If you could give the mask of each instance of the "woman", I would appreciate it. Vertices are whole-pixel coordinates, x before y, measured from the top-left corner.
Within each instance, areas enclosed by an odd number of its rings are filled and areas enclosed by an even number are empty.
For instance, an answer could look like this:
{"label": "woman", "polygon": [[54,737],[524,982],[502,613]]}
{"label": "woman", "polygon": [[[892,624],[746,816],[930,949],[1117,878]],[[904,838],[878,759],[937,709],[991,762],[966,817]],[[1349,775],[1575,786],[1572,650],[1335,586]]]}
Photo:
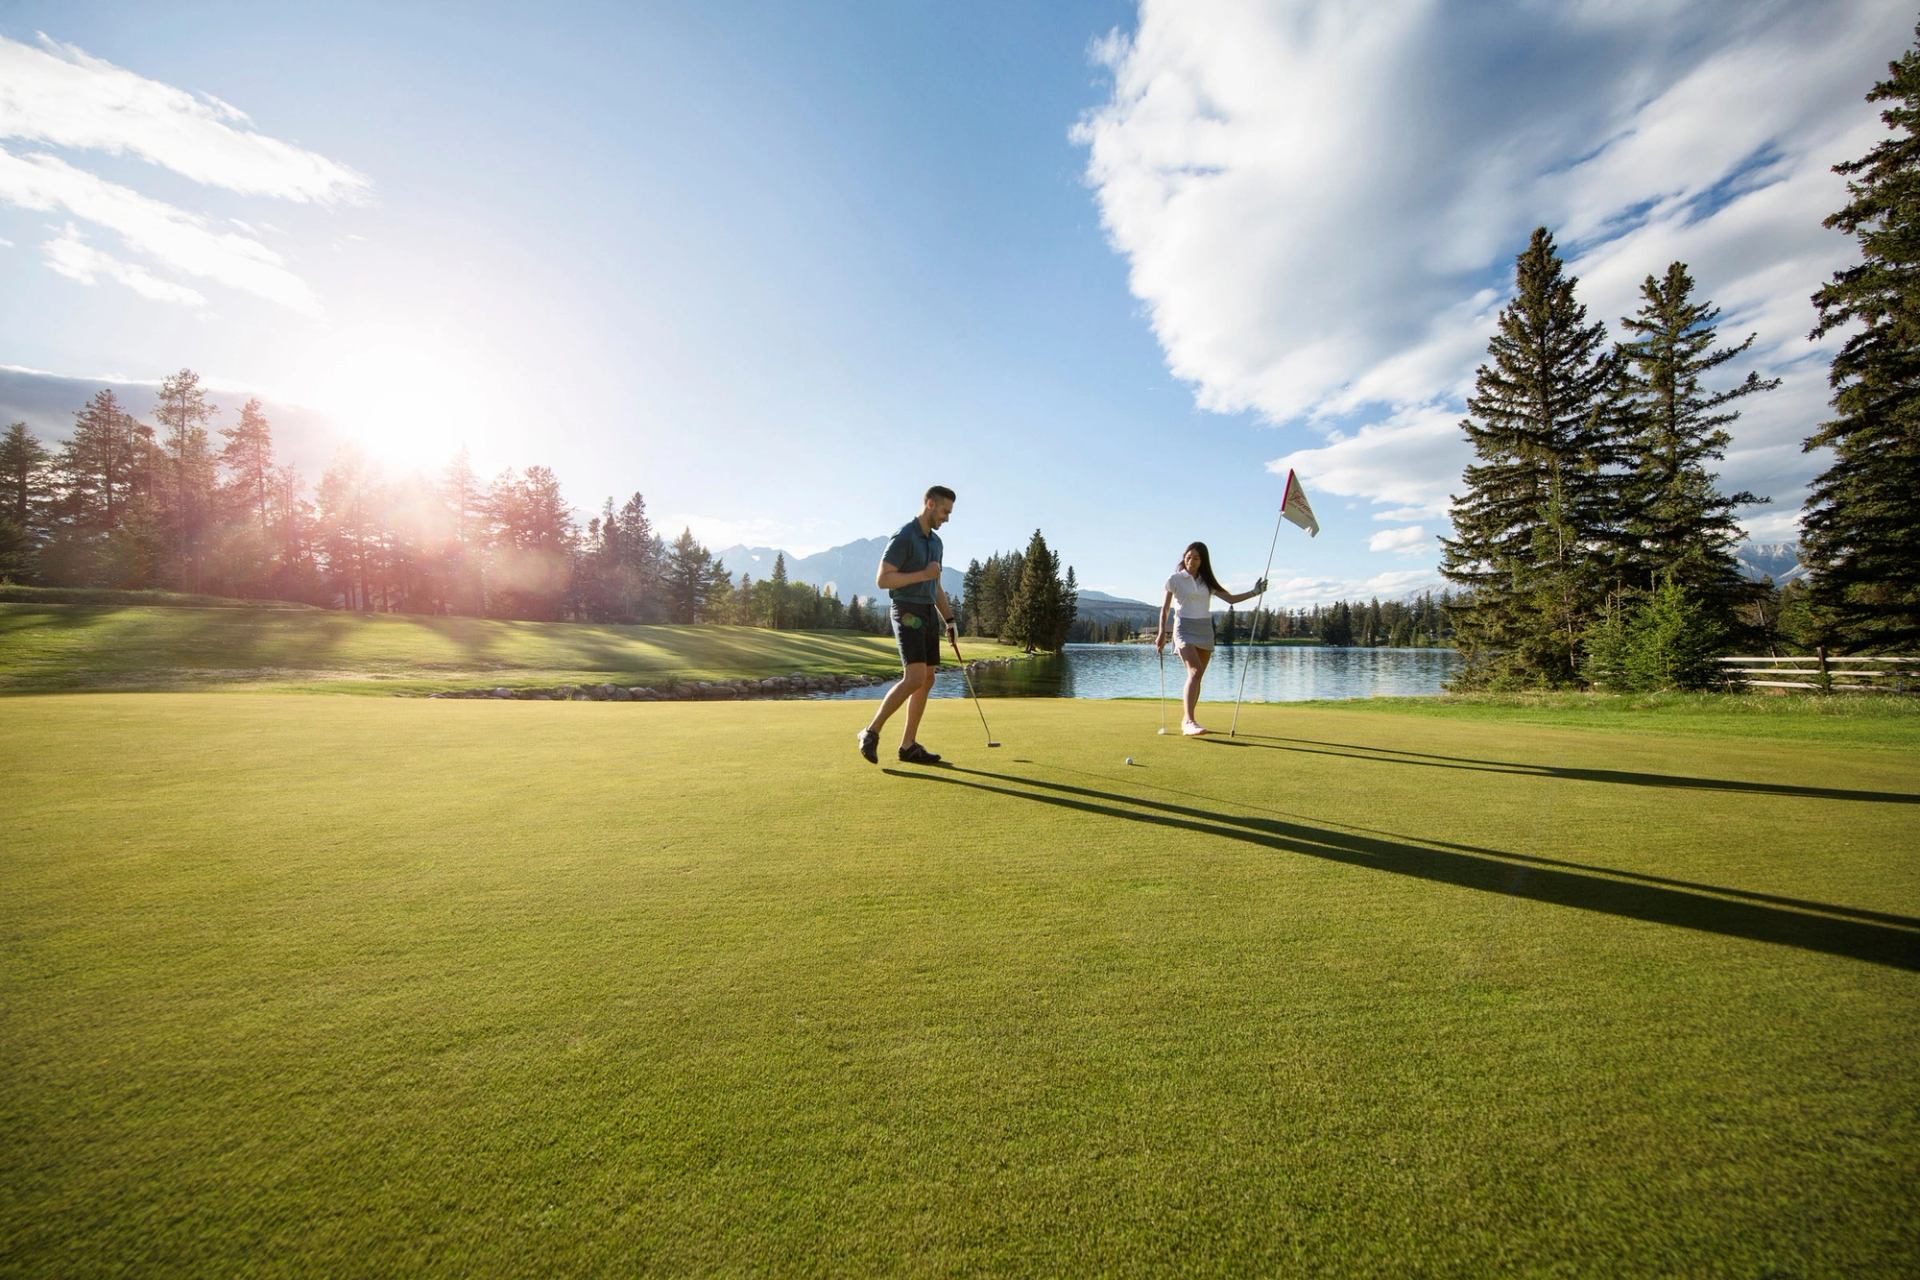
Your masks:
{"label": "woman", "polygon": [[1227,592],[1214,577],[1207,545],[1196,541],[1187,546],[1178,569],[1167,581],[1155,643],[1157,651],[1163,654],[1168,634],[1169,609],[1177,605],[1176,649],[1187,670],[1184,692],[1183,734],[1196,737],[1208,731],[1194,719],[1201,683],[1215,645],[1210,602],[1214,595],[1233,605],[1265,592],[1266,579],[1258,580],[1253,589],[1237,595]]}

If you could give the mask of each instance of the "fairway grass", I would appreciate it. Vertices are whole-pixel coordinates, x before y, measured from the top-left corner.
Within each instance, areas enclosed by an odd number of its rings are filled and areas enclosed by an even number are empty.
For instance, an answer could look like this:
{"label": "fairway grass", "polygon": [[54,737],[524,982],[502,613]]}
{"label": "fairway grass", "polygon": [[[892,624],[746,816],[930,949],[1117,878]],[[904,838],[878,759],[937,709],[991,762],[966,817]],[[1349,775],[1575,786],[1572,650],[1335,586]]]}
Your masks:
{"label": "fairway grass", "polygon": [[1151,703],[989,701],[993,752],[970,706],[935,702],[922,736],[951,767],[859,761],[852,736],[870,708],[823,702],[628,705],[179,694],[0,699],[0,760],[9,789],[0,882],[0,1271],[12,1274],[1245,1274],[1914,1275],[1920,1258],[1920,777],[1901,720],[1856,722],[1849,740],[1582,727],[1379,707],[1247,705],[1236,741],[1158,737]]}
{"label": "fairway grass", "polygon": [[[803,674],[898,674],[900,661],[891,637],[846,631],[778,631],[750,627],[557,623],[426,615],[364,614],[306,609],[130,607],[0,603],[0,693],[235,690],[399,694],[499,686],[522,688],[591,683],[642,684]],[[964,651],[969,660],[1014,656],[1022,651],[989,640],[968,639]]]}

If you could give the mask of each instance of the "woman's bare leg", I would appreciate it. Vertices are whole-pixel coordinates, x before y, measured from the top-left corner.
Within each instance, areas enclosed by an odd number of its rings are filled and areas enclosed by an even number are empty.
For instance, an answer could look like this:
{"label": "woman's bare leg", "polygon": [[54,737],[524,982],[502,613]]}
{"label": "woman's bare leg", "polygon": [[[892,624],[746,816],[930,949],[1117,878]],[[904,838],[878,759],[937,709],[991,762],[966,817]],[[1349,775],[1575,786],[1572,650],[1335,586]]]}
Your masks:
{"label": "woman's bare leg", "polygon": [[1212,650],[1191,646],[1184,646],[1179,649],[1179,655],[1187,670],[1183,696],[1185,724],[1197,723],[1196,716],[1197,703],[1204,673],[1210,661]]}

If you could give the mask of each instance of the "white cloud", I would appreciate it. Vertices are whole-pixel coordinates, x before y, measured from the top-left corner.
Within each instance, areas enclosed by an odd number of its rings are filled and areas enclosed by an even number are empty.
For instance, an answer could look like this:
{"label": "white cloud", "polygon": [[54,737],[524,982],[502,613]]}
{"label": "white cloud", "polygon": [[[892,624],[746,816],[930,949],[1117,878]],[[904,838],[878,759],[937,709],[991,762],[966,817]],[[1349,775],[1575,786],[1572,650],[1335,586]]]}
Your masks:
{"label": "white cloud", "polygon": [[57,273],[90,286],[102,278],[113,280],[150,299],[198,308],[206,305],[206,298],[193,289],[160,279],[139,266],[123,262],[86,244],[77,228],[69,223],[60,235],[43,246],[43,254],[49,267]]}
{"label": "white cloud", "polygon": [[1470,451],[1459,428],[1460,411],[1418,405],[1404,409],[1349,436],[1335,435],[1325,446],[1295,451],[1269,463],[1268,470],[1279,475],[1295,469],[1312,495],[1318,492],[1399,504],[1395,519],[1444,517]]}
{"label": "white cloud", "polygon": [[1773,498],[1748,528],[1780,529],[1820,464],[1797,446],[1824,414],[1824,358],[1804,338],[1814,321],[1807,295],[1856,254],[1850,241],[1820,224],[1846,197],[1831,164],[1863,153],[1884,131],[1864,94],[1912,40],[1911,7],[1885,0],[1830,7],[1779,0],[1646,0],[1638,5],[1506,3],[1258,6],[1224,0],[1143,0],[1136,32],[1103,39],[1092,52],[1114,75],[1110,100],[1075,127],[1104,225],[1175,375],[1191,383],[1198,403],[1321,436],[1269,464],[1277,474],[1295,467],[1310,490],[1393,506],[1392,519],[1443,517],[1469,453],[1457,425],[1519,251],[1536,224],[1554,229],[1592,317],[1612,323],[1636,309],[1639,281],[1675,260],[1689,262],[1700,294],[1723,307],[1722,341],[1759,338],[1730,375],[1783,373],[1782,390],[1743,402],[1722,483]]}
{"label": "white cloud", "polygon": [[1267,607],[1295,609],[1342,600],[1371,599],[1402,599],[1430,590],[1438,593],[1444,585],[1432,569],[1391,571],[1362,578],[1298,577],[1273,581],[1267,597]]}
{"label": "white cloud", "polygon": [[132,248],[180,272],[216,281],[313,316],[319,312],[319,302],[305,282],[287,268],[282,258],[259,241],[233,232],[214,230],[206,220],[75,167],[49,155],[18,156],[0,148],[0,201],[39,211],[61,211],[115,232]]}
{"label": "white cloud", "polygon": [[1431,553],[1435,545],[1423,526],[1416,526],[1380,531],[1369,538],[1369,550],[1376,552],[1391,552],[1401,555],[1425,555]]}
{"label": "white cloud", "polygon": [[245,194],[327,204],[362,200],[371,192],[368,180],[351,169],[314,152],[251,130],[246,114],[207,93],[195,95],[119,67],[42,35],[37,48],[0,37],[0,135],[54,146],[135,155],[201,183]]}

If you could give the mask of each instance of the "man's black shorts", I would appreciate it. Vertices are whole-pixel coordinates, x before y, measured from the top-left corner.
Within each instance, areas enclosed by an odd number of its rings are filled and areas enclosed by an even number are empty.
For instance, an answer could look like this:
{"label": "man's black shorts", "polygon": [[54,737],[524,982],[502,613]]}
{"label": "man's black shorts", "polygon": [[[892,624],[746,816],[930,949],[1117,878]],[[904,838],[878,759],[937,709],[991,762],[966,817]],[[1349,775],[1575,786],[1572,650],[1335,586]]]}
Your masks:
{"label": "man's black shorts", "polygon": [[891,607],[892,628],[903,664],[908,665],[917,663],[938,666],[941,658],[942,628],[933,604],[896,604]]}

